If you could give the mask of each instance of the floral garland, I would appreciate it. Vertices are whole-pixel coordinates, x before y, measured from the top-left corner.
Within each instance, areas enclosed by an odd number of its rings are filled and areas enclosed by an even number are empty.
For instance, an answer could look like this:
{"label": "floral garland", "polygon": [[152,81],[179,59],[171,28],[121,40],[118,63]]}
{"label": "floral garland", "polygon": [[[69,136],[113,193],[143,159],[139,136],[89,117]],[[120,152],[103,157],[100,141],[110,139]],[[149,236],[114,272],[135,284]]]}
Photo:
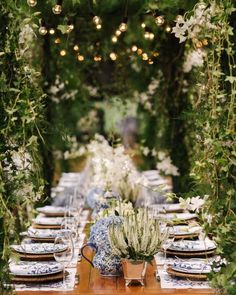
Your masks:
{"label": "floral garland", "polygon": [[189,86],[189,98],[191,102],[193,111],[190,116],[193,127],[192,133],[194,142],[194,146],[192,155],[193,163],[191,176],[195,179],[196,185],[193,193],[203,195],[208,194],[205,206],[205,228],[212,234],[218,245],[218,253],[224,257],[226,262],[222,267],[220,272],[211,275],[212,285],[219,289],[221,293],[236,294],[236,265],[235,261],[236,253],[236,235],[235,231],[236,221],[236,216],[234,199],[235,195],[236,150],[235,143],[235,97],[236,91],[235,60],[233,30],[229,23],[235,19],[233,1],[217,0],[215,1],[201,1],[197,4],[192,12],[186,15],[177,22],[173,32],[181,41],[187,41],[186,45],[187,53],[184,65],[184,71],[190,75],[193,84]]}

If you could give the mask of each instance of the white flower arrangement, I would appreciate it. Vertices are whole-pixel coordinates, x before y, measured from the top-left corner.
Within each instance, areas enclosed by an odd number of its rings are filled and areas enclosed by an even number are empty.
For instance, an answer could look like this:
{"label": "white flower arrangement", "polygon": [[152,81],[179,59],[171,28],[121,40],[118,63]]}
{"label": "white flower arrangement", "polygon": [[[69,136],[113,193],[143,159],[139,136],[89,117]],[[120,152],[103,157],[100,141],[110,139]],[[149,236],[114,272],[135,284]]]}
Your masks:
{"label": "white flower arrangement", "polygon": [[158,162],[156,165],[156,169],[161,173],[167,176],[168,175],[178,176],[179,175],[178,168],[172,164],[172,162],[170,156],[166,155],[168,154],[162,151],[159,151],[157,154]]}
{"label": "white flower arrangement", "polygon": [[133,211],[132,214],[129,214],[123,217],[123,223],[120,225],[113,225],[109,227],[109,238],[110,244],[112,248],[112,253],[122,258],[133,260],[144,260],[148,262],[151,262],[154,256],[160,249],[162,243],[166,238],[166,233],[161,231],[160,228],[159,220],[150,218],[147,209],[141,208],[137,211]]}

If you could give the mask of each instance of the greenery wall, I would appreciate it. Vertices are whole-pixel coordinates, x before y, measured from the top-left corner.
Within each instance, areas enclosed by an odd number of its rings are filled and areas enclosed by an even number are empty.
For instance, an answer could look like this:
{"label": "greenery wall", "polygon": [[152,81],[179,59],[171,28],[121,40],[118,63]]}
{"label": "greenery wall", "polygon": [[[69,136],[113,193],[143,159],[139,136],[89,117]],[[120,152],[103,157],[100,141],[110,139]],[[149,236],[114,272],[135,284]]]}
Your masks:
{"label": "greenery wall", "polygon": [[[111,36],[117,28],[125,12],[125,3],[118,0],[94,1],[89,6],[87,1],[67,1],[63,5],[63,12],[60,16],[51,14],[54,1],[39,1],[35,7],[31,8],[21,1],[3,0],[0,4],[1,41],[0,58],[1,71],[0,82],[0,155],[1,159],[0,186],[0,247],[2,259],[0,267],[1,283],[5,279],[3,270],[9,257],[9,243],[18,240],[18,233],[27,225],[33,206],[40,199],[48,198],[56,162],[60,161],[63,170],[70,169],[66,160],[69,152],[73,150],[76,156],[80,156],[79,148],[97,132],[105,134],[104,121],[108,116],[104,112],[104,106],[123,104],[124,109],[134,104],[139,124],[138,144],[144,155],[144,168],[154,168],[158,159],[158,151],[165,151],[179,170],[180,175],[174,177],[174,188],[179,195],[208,197],[202,217],[207,231],[213,235],[219,246],[219,254],[227,260],[220,272],[211,278],[214,286],[231,294],[235,294],[236,263],[235,232],[235,167],[236,161],[235,138],[235,35],[235,15],[232,1],[226,0],[187,1],[164,0],[159,3],[153,0],[140,1],[130,0],[127,7],[129,22],[129,28],[114,45],[111,41]],[[151,16],[145,14],[146,10],[154,11],[158,9],[165,16],[166,22],[164,26],[157,27]],[[154,42],[143,38],[144,31],[140,24],[144,21],[157,36]],[[149,64],[130,49],[136,45],[153,58],[153,64]],[[91,10],[102,18],[104,30],[96,30],[91,19]],[[55,34],[42,36],[37,33],[44,19],[48,30],[52,27],[56,30]],[[85,57],[80,63],[77,59],[78,52],[74,50],[74,45],[80,45],[79,54]],[[68,20],[75,24],[75,29],[67,34]],[[165,31],[166,25],[175,26],[175,34]],[[113,51],[119,55],[116,61],[111,61],[109,54]],[[183,19],[176,23],[175,19],[178,14],[185,15]],[[102,62],[94,62],[93,56],[101,56]],[[198,20],[200,11],[204,20],[200,26]],[[108,137],[116,137],[116,129]],[[195,52],[194,64],[190,57]],[[61,54],[62,49],[66,51],[65,55]],[[185,70],[191,63],[191,69]],[[196,65],[196,53],[198,60]]]}

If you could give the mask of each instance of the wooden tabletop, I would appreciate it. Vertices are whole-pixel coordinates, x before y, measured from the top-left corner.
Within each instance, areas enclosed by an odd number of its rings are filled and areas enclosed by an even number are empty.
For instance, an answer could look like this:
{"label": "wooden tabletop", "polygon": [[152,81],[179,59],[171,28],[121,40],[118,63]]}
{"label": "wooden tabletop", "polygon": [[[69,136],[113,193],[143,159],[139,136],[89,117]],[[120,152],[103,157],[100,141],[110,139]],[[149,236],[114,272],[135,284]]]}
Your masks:
{"label": "wooden tabletop", "polygon": [[[160,284],[156,279],[154,275],[155,266],[148,265],[147,269],[145,287],[135,286],[125,287],[124,277],[101,277],[98,270],[92,268],[86,260],[82,259],[82,260],[78,265],[78,274],[80,279],[80,283],[76,285],[74,291],[64,292],[58,292],[51,291],[47,292],[39,291],[31,291],[17,292],[17,294],[22,295],[60,295],[64,294],[73,295],[80,295],[78,294],[87,295],[97,295],[101,294],[108,295],[140,294],[159,295],[157,294],[163,295],[161,294],[176,295],[174,294],[183,295],[187,294],[190,295],[210,295],[214,294],[214,291],[209,289],[189,289],[185,290],[181,289],[161,289]],[[88,257],[92,258],[93,253],[87,248],[85,250]]]}

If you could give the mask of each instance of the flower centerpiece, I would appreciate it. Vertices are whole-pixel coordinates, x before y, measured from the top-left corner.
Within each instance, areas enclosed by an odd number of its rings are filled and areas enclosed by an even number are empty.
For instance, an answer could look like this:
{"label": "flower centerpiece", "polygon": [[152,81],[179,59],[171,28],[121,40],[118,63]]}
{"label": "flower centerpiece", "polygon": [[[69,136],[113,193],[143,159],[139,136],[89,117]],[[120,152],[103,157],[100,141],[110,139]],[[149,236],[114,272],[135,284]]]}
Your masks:
{"label": "flower centerpiece", "polygon": [[162,242],[166,237],[165,233],[161,232],[159,220],[150,218],[147,209],[141,208],[123,217],[123,222],[118,225],[113,224],[109,228],[109,237],[112,253],[120,257],[122,261],[122,266],[127,287],[132,281],[137,281],[144,285],[144,280],[147,264],[153,260],[155,254],[160,250]]}

